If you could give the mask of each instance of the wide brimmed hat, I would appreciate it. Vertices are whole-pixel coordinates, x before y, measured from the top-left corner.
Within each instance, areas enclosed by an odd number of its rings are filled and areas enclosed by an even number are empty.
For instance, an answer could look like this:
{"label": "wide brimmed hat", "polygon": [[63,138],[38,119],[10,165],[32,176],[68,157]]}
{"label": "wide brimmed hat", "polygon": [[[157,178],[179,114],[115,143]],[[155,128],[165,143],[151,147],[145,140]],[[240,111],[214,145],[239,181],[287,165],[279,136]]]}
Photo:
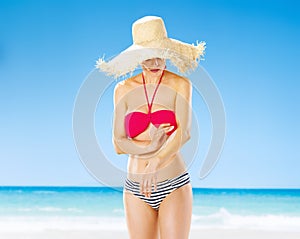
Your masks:
{"label": "wide brimmed hat", "polygon": [[205,42],[196,43],[196,45],[192,44],[188,44],[174,39],[168,38],[166,29],[162,18],[154,16],[146,16],[133,23],[132,30],[133,44],[114,58],[107,62],[102,57],[97,61],[96,66],[98,68],[102,71],[116,78],[131,73],[145,60],[153,58],[162,58],[170,61],[181,73],[185,73],[196,68],[200,59],[203,59],[205,47]]}

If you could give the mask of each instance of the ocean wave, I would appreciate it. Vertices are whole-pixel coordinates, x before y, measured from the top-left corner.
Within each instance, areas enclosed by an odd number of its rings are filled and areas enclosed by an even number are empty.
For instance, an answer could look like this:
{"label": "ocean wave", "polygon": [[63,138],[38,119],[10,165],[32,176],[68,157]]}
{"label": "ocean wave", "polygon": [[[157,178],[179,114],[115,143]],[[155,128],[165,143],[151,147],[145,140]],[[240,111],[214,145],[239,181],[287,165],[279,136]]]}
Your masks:
{"label": "ocean wave", "polygon": [[29,231],[40,231],[56,229],[61,230],[103,230],[101,229],[110,230],[126,230],[126,223],[124,218],[118,217],[83,217],[79,216],[65,217],[55,217],[27,216],[20,217],[20,216],[15,217],[9,216],[0,216],[0,232],[4,232]]}
{"label": "ocean wave", "polygon": [[83,211],[83,210],[76,208],[66,208],[66,211],[71,212],[82,213]]}
{"label": "ocean wave", "polygon": [[15,210],[22,212],[29,212],[33,211],[33,208],[18,208]]}
{"label": "ocean wave", "polygon": [[118,208],[114,209],[113,208],[113,213],[120,214],[124,214],[124,209]]}
{"label": "ocean wave", "polygon": [[33,213],[38,211],[41,212],[54,212],[52,213],[63,212],[80,213],[84,212],[84,211],[78,208],[72,208],[74,207],[69,208],[51,207],[28,207],[24,208],[17,208],[12,210],[12,211],[23,212],[33,212]]}
{"label": "ocean wave", "polygon": [[44,190],[40,190],[38,191],[33,191],[34,194],[56,194],[57,192],[56,191]]}
{"label": "ocean wave", "polygon": [[69,212],[74,212],[79,213],[83,212],[83,210],[76,208],[68,208],[52,207],[41,207],[37,208],[38,211],[45,212],[64,212],[62,211]]}
{"label": "ocean wave", "polygon": [[213,214],[205,215],[192,215],[192,225],[196,227],[203,228],[227,228],[236,229],[238,228],[245,229],[275,230],[300,231],[300,217],[298,216],[275,215],[271,214],[259,215],[242,215],[230,213],[226,208],[220,208],[218,212]]}
{"label": "ocean wave", "polygon": [[[57,216],[53,217],[39,216],[0,216],[0,231],[7,230],[34,230],[57,229],[69,230],[74,229],[85,229],[89,230],[110,229],[116,230],[117,229],[125,229],[126,227],[125,216],[115,216],[102,217],[90,216]],[[192,228],[207,229],[205,228],[226,229],[249,229],[275,231],[300,231],[300,217],[279,215],[243,215],[233,214],[224,208],[220,208],[217,213],[206,215],[193,215],[192,220]]]}
{"label": "ocean wave", "polygon": [[37,208],[38,211],[49,212],[58,212],[63,211],[63,208],[55,207],[41,207]]}

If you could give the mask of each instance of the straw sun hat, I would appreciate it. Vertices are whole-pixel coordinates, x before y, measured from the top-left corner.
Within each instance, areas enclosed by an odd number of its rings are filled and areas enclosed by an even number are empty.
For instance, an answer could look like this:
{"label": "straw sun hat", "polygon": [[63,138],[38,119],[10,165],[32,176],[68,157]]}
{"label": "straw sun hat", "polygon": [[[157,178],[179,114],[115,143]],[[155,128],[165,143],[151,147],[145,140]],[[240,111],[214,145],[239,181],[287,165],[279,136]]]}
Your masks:
{"label": "straw sun hat", "polygon": [[133,23],[132,30],[133,44],[114,58],[107,62],[102,58],[99,59],[96,64],[97,68],[106,73],[117,78],[133,72],[143,61],[153,58],[160,58],[168,60],[182,73],[195,69],[197,67],[198,63],[204,54],[205,46],[205,42],[197,42],[196,46],[193,44],[188,44],[174,39],[168,38],[165,26],[162,18],[154,16],[146,16]]}

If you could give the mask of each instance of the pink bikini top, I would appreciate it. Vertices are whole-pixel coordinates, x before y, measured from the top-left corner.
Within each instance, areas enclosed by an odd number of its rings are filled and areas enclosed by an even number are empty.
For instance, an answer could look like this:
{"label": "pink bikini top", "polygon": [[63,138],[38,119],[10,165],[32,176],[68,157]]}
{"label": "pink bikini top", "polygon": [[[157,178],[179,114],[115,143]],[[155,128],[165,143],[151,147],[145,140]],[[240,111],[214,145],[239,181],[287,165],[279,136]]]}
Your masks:
{"label": "pink bikini top", "polygon": [[143,83],[144,89],[148,107],[148,113],[138,112],[132,112],[126,115],[125,118],[125,130],[127,135],[131,138],[133,138],[145,131],[148,127],[151,122],[157,129],[161,124],[165,123],[169,123],[170,125],[175,127],[166,135],[171,135],[177,128],[177,124],[176,119],[175,112],[171,110],[160,110],[153,112],[151,112],[151,110],[156,93],[159,86],[161,82],[164,72],[163,72],[156,87],[152,98],[151,103],[149,103],[149,100],[147,92],[146,87],[144,76],[142,73]]}

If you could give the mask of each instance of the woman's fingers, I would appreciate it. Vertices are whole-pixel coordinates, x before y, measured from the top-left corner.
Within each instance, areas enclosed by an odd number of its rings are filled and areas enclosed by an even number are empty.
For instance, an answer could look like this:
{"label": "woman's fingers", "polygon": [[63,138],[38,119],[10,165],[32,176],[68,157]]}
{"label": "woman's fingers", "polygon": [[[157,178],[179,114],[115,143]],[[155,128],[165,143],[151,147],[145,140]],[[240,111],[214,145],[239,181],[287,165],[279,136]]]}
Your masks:
{"label": "woman's fingers", "polygon": [[146,197],[150,197],[151,193],[151,178],[148,178],[146,185],[146,191],[145,194],[146,192]]}
{"label": "woman's fingers", "polygon": [[[149,197],[151,196],[151,192],[153,191],[157,191],[157,179],[155,175],[152,175],[152,176],[144,178],[141,182],[140,187],[140,193],[144,195],[146,196],[144,197]],[[152,191],[152,186],[153,186],[153,190]]]}
{"label": "woman's fingers", "polygon": [[166,122],[165,124],[161,124],[159,127],[159,129],[161,129],[166,133],[167,133],[171,132],[174,128],[174,126],[171,126],[169,122],[168,125]]}
{"label": "woman's fingers", "polygon": [[174,126],[168,126],[170,127],[166,127],[165,132],[166,133],[167,133],[171,132],[174,128]]}
{"label": "woman's fingers", "polygon": [[140,194],[144,194],[144,181],[143,178],[140,184]]}
{"label": "woman's fingers", "polygon": [[148,188],[147,184],[148,186],[148,180],[149,179],[145,178],[141,181],[140,188],[140,193],[146,196],[147,198],[147,192]]}
{"label": "woman's fingers", "polygon": [[172,126],[168,123],[169,124],[160,124],[155,130],[153,135],[152,133],[152,140],[157,141],[158,141],[165,138],[166,134],[170,132],[174,129],[174,126]]}
{"label": "woman's fingers", "polygon": [[165,128],[172,126],[169,124],[171,123],[163,123],[159,125],[158,129],[162,129],[165,130]]}
{"label": "woman's fingers", "polygon": [[152,184],[155,192],[156,190],[157,192],[157,178],[155,174],[152,178]]}

